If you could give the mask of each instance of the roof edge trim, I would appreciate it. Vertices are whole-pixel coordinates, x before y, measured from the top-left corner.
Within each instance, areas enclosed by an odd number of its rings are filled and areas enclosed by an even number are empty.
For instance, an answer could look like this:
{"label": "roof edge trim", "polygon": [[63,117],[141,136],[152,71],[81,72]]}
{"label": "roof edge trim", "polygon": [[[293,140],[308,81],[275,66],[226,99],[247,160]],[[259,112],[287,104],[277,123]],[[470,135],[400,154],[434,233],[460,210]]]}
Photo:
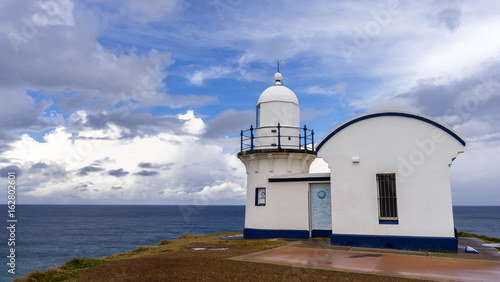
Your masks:
{"label": "roof edge trim", "polygon": [[399,116],[403,117],[412,118],[426,122],[435,126],[443,130],[449,134],[453,137],[460,143],[464,146],[466,146],[466,141],[464,137],[447,125],[439,121],[427,116],[420,114],[410,112],[396,111],[385,111],[381,112],[375,112],[362,115],[349,120],[341,124],[328,133],[316,146],[316,152],[318,152],[321,148],[329,139],[342,130],[347,127],[357,122],[368,119],[377,117],[386,116]]}

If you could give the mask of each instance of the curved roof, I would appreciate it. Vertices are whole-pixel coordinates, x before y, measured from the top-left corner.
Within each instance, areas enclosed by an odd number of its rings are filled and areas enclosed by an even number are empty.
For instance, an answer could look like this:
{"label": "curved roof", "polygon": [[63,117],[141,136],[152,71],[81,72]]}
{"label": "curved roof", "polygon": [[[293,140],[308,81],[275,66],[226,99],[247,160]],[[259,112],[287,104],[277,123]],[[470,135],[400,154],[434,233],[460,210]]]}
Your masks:
{"label": "curved roof", "polygon": [[296,96],[293,91],[286,87],[282,85],[276,85],[268,88],[264,91],[263,91],[258,100],[258,104],[265,102],[279,101],[282,102],[290,102],[294,103],[298,105],[298,100]]}
{"label": "curved roof", "polygon": [[385,111],[381,112],[375,112],[367,114],[362,115],[349,120],[343,123],[335,128],[331,131],[321,140],[316,147],[317,153],[321,148],[329,139],[342,130],[347,127],[357,122],[367,119],[379,117],[384,116],[397,116],[411,118],[420,120],[426,122],[435,126],[443,130],[449,134],[453,137],[464,146],[466,145],[466,141],[464,137],[447,125],[439,121],[427,116],[420,114],[408,112],[398,111]]}
{"label": "curved roof", "polygon": [[279,72],[274,75],[275,85],[269,87],[262,92],[258,100],[258,104],[265,102],[272,102],[276,101],[283,102],[291,102],[299,105],[298,100],[294,92],[282,84],[282,76]]}

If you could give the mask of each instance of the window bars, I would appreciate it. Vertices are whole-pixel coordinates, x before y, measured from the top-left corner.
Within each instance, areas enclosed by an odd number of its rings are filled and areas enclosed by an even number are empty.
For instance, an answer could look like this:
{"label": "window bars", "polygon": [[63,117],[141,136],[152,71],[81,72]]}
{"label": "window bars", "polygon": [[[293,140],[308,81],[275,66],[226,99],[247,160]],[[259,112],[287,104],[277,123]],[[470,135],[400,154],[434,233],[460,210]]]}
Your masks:
{"label": "window bars", "polygon": [[396,176],[393,172],[388,174],[377,174],[378,193],[379,213],[379,220],[384,221],[398,221],[397,205],[396,182]]}

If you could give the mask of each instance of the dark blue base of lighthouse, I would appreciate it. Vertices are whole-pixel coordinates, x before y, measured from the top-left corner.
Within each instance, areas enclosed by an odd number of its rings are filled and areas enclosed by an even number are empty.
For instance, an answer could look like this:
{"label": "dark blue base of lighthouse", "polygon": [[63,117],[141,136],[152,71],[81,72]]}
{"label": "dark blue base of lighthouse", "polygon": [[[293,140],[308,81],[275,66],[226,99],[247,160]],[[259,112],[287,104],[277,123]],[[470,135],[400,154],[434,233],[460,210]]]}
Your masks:
{"label": "dark blue base of lighthouse", "polygon": [[259,229],[245,228],[243,231],[243,237],[246,238],[251,239],[274,238],[288,238],[305,239],[309,239],[309,230],[288,230],[266,229]]}
{"label": "dark blue base of lighthouse", "polygon": [[419,251],[428,249],[429,250],[440,250],[457,252],[458,240],[453,237],[449,238],[445,237],[428,237],[406,236],[393,236],[371,235],[340,234],[339,234],[331,234],[331,245],[348,246],[372,248],[386,248],[406,250],[412,250]]}

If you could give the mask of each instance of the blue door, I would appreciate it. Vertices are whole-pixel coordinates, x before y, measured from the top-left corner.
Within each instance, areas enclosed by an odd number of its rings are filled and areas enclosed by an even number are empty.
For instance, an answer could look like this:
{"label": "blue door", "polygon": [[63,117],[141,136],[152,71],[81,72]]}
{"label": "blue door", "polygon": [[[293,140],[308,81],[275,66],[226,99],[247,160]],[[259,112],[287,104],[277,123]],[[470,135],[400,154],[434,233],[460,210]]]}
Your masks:
{"label": "blue door", "polygon": [[312,232],[311,236],[314,237],[320,236],[321,237],[325,237],[330,235],[332,230],[331,198],[331,193],[330,184],[311,184],[310,189],[311,193],[310,196],[311,204],[310,202],[311,210],[311,226]]}

